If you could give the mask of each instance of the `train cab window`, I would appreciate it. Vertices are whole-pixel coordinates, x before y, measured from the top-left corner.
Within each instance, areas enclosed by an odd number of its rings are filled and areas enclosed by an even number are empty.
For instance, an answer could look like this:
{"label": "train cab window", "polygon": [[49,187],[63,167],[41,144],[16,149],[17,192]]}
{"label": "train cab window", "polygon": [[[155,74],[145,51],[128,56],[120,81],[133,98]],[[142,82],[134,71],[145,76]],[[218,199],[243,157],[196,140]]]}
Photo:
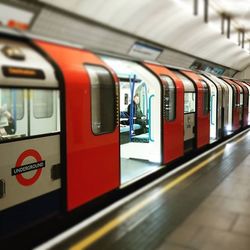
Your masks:
{"label": "train cab window", "polygon": [[24,91],[20,89],[0,89],[0,107],[1,107],[6,110],[7,110],[12,113],[15,118],[15,120],[20,120],[23,118],[24,114]]}
{"label": "train cab window", "polygon": [[208,114],[209,112],[210,98],[209,94],[209,90],[208,86],[206,82],[202,80],[201,82],[203,86],[203,112],[204,114]]}
{"label": "train cab window", "polygon": [[28,89],[0,88],[0,142],[15,139],[20,139],[26,137],[56,133],[60,131],[60,99],[58,90],[48,90]]}
{"label": "train cab window", "polygon": [[163,107],[165,118],[167,121],[171,121],[175,119],[176,115],[176,108],[175,110],[176,102],[176,89],[174,81],[168,76],[162,75],[160,75],[162,82],[163,80],[164,88],[164,99],[163,103],[164,107]]}
{"label": "train cab window", "polygon": [[50,90],[34,90],[32,91],[33,97],[33,113],[34,117],[38,119],[41,118],[48,118],[52,116],[53,114],[53,92]]}
{"label": "train cab window", "polygon": [[115,82],[112,76],[108,70],[100,66],[89,65],[85,65],[89,75],[91,84],[91,101],[92,123],[92,130],[95,135],[114,132],[116,123],[116,91]]}

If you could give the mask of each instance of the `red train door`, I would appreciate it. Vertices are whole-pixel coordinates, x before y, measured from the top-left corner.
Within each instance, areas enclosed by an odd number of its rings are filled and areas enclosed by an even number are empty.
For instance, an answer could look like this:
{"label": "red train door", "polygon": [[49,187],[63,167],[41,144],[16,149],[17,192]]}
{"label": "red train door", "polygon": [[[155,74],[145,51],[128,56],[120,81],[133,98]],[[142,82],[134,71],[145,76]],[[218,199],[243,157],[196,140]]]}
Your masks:
{"label": "red train door", "polygon": [[209,144],[210,138],[210,123],[209,102],[209,96],[208,87],[203,84],[202,80],[198,75],[191,71],[185,71],[184,69],[183,73],[188,77],[196,84],[197,96],[197,130],[196,128],[197,134],[197,148],[199,148],[208,144]]}
{"label": "red train door", "polygon": [[65,86],[65,103],[62,109],[65,113],[66,117],[66,141],[66,169],[65,178],[63,184],[65,188],[67,200],[66,206],[68,211],[78,207],[83,204],[120,186],[119,146],[118,110],[118,87],[115,77],[98,57],[89,52],[77,49],[37,41],[38,45],[45,50],[61,69],[63,75]]}
{"label": "red train door", "polygon": [[243,93],[240,94],[240,104],[242,107],[242,126],[245,127],[248,125],[248,111],[249,113],[248,107],[249,91],[247,86],[243,83],[239,81],[235,80],[233,81],[238,84],[242,89]]}
{"label": "red train door", "polygon": [[163,88],[162,94],[163,102],[163,164],[166,164],[184,155],[184,132],[183,128],[184,118],[183,116],[184,112],[184,88],[182,82],[169,70],[163,66],[149,63],[145,63],[143,64],[156,74],[161,80]]}
{"label": "red train door", "polygon": [[233,102],[232,121],[232,126],[233,124],[232,130],[234,131],[240,128],[241,127],[240,120],[240,87],[235,83],[231,80],[226,78],[221,78],[232,88],[233,92]]}

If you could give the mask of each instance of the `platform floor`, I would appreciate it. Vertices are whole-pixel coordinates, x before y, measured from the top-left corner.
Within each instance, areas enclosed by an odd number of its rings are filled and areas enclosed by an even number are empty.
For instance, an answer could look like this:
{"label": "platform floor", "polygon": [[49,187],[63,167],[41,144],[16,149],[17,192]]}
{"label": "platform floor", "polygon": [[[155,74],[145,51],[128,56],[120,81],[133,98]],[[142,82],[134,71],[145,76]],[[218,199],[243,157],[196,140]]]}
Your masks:
{"label": "platform floor", "polygon": [[163,250],[239,250],[250,250],[250,132],[246,132],[228,143],[196,161],[189,166],[165,180],[106,215],[60,243],[49,249],[69,249],[73,250],[88,249],[117,249],[150,250],[154,249]]}

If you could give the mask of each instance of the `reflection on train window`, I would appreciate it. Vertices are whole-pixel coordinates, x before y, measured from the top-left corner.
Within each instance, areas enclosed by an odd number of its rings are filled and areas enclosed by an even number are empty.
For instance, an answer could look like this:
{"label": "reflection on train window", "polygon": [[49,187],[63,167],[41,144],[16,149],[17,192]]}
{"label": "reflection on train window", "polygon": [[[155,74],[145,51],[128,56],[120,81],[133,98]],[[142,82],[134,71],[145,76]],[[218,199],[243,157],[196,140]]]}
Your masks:
{"label": "reflection on train window", "polygon": [[0,98],[1,102],[0,103],[0,107],[2,107],[9,112],[13,113],[13,117],[14,115],[16,120],[20,120],[23,118],[24,114],[24,91],[19,89],[1,89],[0,92]]}
{"label": "reflection on train window", "polygon": [[99,66],[89,65],[85,65],[90,77],[91,85],[91,101],[92,123],[92,130],[95,135],[99,135],[100,134],[113,132],[115,128],[116,124],[116,106],[115,101],[116,103],[115,83],[111,75],[108,70],[104,68]]}
{"label": "reflection on train window", "polygon": [[237,92],[237,88],[233,85],[231,85],[233,89],[233,105],[235,108],[238,103]]}
{"label": "reflection on train window", "polygon": [[188,92],[184,93],[184,113],[188,113],[195,112],[195,92]]}
{"label": "reflection on train window", "polygon": [[37,90],[23,89],[5,88],[0,90],[0,142],[13,139],[21,138],[25,137],[46,134],[51,134],[60,131],[60,105],[59,90]]}
{"label": "reflection on train window", "polygon": [[175,119],[176,113],[175,109],[176,95],[176,89],[174,81],[168,76],[161,75],[161,78],[163,82],[164,86],[164,100],[163,102],[164,108],[163,108],[166,120],[169,121],[171,121]]}
{"label": "reflection on train window", "polygon": [[50,90],[34,90],[32,91],[33,99],[33,111],[34,117],[38,119],[41,118],[48,118],[52,116],[53,114],[53,92]]}
{"label": "reflection on train window", "polygon": [[203,112],[204,114],[208,114],[209,112],[210,98],[209,93],[209,89],[207,83],[205,81],[201,81],[201,82],[203,86]]}

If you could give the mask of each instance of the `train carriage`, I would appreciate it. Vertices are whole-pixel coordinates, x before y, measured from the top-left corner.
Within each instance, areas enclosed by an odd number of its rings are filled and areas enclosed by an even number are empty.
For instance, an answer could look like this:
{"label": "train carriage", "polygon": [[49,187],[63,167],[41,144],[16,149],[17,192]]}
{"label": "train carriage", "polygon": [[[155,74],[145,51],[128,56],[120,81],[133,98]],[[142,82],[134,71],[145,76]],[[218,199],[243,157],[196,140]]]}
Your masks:
{"label": "train carriage", "polygon": [[73,213],[79,208],[83,208],[107,194],[116,195],[121,190],[159,170],[168,171],[168,166],[191,153],[197,153],[229,135],[249,126],[250,84],[237,80],[217,77],[205,72],[195,72],[185,69],[178,69],[152,62],[142,61],[96,53],[81,48],[42,39],[3,34],[0,40],[0,162],[0,227],[1,237],[15,233],[59,215],[64,218]]}

